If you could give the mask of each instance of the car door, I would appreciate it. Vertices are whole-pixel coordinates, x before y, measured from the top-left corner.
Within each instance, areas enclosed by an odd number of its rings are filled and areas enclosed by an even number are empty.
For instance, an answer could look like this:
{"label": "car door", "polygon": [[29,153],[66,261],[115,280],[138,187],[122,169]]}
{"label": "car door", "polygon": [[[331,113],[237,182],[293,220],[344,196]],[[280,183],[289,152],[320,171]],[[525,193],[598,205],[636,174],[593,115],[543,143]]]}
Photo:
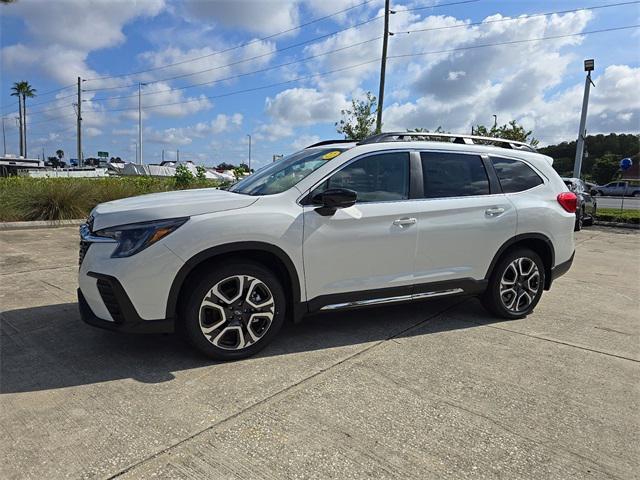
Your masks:
{"label": "car door", "polygon": [[331,174],[312,190],[307,199],[328,188],[345,188],[357,191],[357,203],[351,207],[339,209],[332,215],[325,216],[317,211],[318,207],[307,200],[304,209],[303,254],[307,295],[312,310],[328,304],[411,294],[413,266],[417,237],[416,218],[418,206],[411,198],[410,183],[410,156],[408,151],[393,151],[366,155],[353,160]]}
{"label": "car door", "polygon": [[499,248],[516,234],[516,211],[513,204],[503,193],[488,158],[479,155],[453,152],[425,151],[420,152],[422,170],[424,199],[419,202],[422,206],[418,219],[418,238],[414,277],[416,284],[416,293],[446,289],[433,283],[449,282],[466,290],[477,286],[472,280],[483,279],[492,260]]}

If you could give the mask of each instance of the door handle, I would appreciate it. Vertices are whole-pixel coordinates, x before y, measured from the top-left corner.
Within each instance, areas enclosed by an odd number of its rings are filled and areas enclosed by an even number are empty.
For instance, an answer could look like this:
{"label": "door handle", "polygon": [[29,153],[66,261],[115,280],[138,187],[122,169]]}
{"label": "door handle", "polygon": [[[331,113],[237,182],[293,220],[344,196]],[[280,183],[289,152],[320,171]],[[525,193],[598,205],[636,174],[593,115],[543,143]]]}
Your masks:
{"label": "door handle", "polygon": [[393,221],[393,225],[402,227],[415,224],[417,223],[417,219],[415,218],[405,218],[407,217],[403,218],[397,219]]}
{"label": "door handle", "polygon": [[501,207],[492,207],[494,208],[489,208],[485,210],[485,215],[489,217],[495,217],[500,215],[505,212],[505,209]]}

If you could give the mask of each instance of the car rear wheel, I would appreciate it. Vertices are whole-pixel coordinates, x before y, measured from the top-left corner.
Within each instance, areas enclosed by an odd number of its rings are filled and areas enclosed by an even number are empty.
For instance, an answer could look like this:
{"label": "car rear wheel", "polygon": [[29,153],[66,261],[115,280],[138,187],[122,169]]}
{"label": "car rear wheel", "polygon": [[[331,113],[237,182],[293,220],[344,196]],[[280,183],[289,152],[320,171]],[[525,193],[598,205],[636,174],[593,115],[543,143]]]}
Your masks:
{"label": "car rear wheel", "polygon": [[248,357],[260,351],[276,336],[284,321],[286,300],[284,292],[277,277],[262,265],[248,262],[239,262],[226,265],[197,279],[186,303],[181,320],[184,332],[190,343],[208,357],[220,360],[234,360]]}
{"label": "car rear wheel", "polygon": [[541,297],[545,282],[545,274],[544,265],[539,255],[528,249],[517,249],[506,253],[499,261],[493,271],[489,280],[489,284],[481,300],[486,309],[498,317],[509,319],[515,319],[522,318],[531,313],[539,301]]}
{"label": "car rear wheel", "polygon": [[574,227],[574,231],[579,231],[582,229],[584,221],[584,209],[581,208],[581,209],[576,212],[576,218]]}

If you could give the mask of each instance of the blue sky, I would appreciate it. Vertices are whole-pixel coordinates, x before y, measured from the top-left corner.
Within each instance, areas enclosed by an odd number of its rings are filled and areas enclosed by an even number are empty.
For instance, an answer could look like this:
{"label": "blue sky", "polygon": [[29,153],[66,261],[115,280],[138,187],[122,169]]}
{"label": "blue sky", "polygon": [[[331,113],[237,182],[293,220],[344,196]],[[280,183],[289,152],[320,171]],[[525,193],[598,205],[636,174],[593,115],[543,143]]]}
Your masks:
{"label": "blue sky", "polygon": [[[370,90],[377,95],[381,41],[383,2],[358,0],[216,0],[148,1],[23,0],[1,7],[2,112],[5,122],[8,153],[18,149],[15,98],[8,95],[14,81],[28,80],[42,95],[28,101],[28,155],[51,155],[61,147],[69,158],[75,158],[74,86],[48,94],[83,77],[84,156],[93,156],[100,150],[134,161],[137,138],[137,83],[143,82],[144,161],[159,162],[163,148],[168,159],[179,149],[181,159],[211,166],[223,161],[238,163],[247,159],[247,133],[253,136],[253,167],[269,162],[274,154],[286,154],[322,138],[340,138],[333,126],[350,100]],[[612,1],[428,1],[392,1],[391,32],[389,58],[383,118],[386,130],[425,127],[467,132],[476,123],[492,124],[494,113],[501,124],[515,118],[533,131],[543,144],[573,139],[577,132],[584,77],[582,60],[596,58],[595,84],[587,127],[589,132],[640,132],[640,28],[580,35],[573,34],[640,24],[640,4],[636,3],[543,16],[516,17],[621,3]],[[483,45],[548,37],[564,37],[550,40],[476,48]],[[326,16],[323,20],[294,28]]]}

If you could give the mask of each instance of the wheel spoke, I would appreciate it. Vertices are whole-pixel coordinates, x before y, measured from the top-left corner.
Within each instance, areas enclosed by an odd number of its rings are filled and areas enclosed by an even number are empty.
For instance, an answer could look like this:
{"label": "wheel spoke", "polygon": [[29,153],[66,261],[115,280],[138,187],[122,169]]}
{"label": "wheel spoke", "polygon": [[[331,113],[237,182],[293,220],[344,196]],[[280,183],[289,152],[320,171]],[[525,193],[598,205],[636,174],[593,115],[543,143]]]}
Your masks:
{"label": "wheel spoke", "polygon": [[[525,276],[529,275],[535,266],[535,263],[530,260],[531,259],[522,258],[518,260],[518,267],[520,275]],[[525,262],[529,263],[529,268],[525,270]]]}
{"label": "wheel spoke", "polygon": [[200,329],[210,343],[221,349],[230,350],[241,350],[259,341],[266,333],[271,326],[275,312],[275,300],[268,286],[259,279],[244,275],[235,275],[224,279],[215,284],[209,291],[201,303],[199,313]]}
{"label": "wheel spoke", "polygon": [[[525,285],[527,289],[528,290],[535,295],[537,292],[539,288],[539,277],[540,277],[539,273],[536,268],[536,271],[529,276],[525,283]],[[532,279],[536,281],[536,285],[535,288],[531,286]]]}
{"label": "wheel spoke", "polygon": [[514,260],[505,268],[499,286],[500,298],[505,308],[510,311],[516,313],[525,311],[533,302],[539,292],[540,286],[540,274],[537,264],[530,258],[522,257]]}

